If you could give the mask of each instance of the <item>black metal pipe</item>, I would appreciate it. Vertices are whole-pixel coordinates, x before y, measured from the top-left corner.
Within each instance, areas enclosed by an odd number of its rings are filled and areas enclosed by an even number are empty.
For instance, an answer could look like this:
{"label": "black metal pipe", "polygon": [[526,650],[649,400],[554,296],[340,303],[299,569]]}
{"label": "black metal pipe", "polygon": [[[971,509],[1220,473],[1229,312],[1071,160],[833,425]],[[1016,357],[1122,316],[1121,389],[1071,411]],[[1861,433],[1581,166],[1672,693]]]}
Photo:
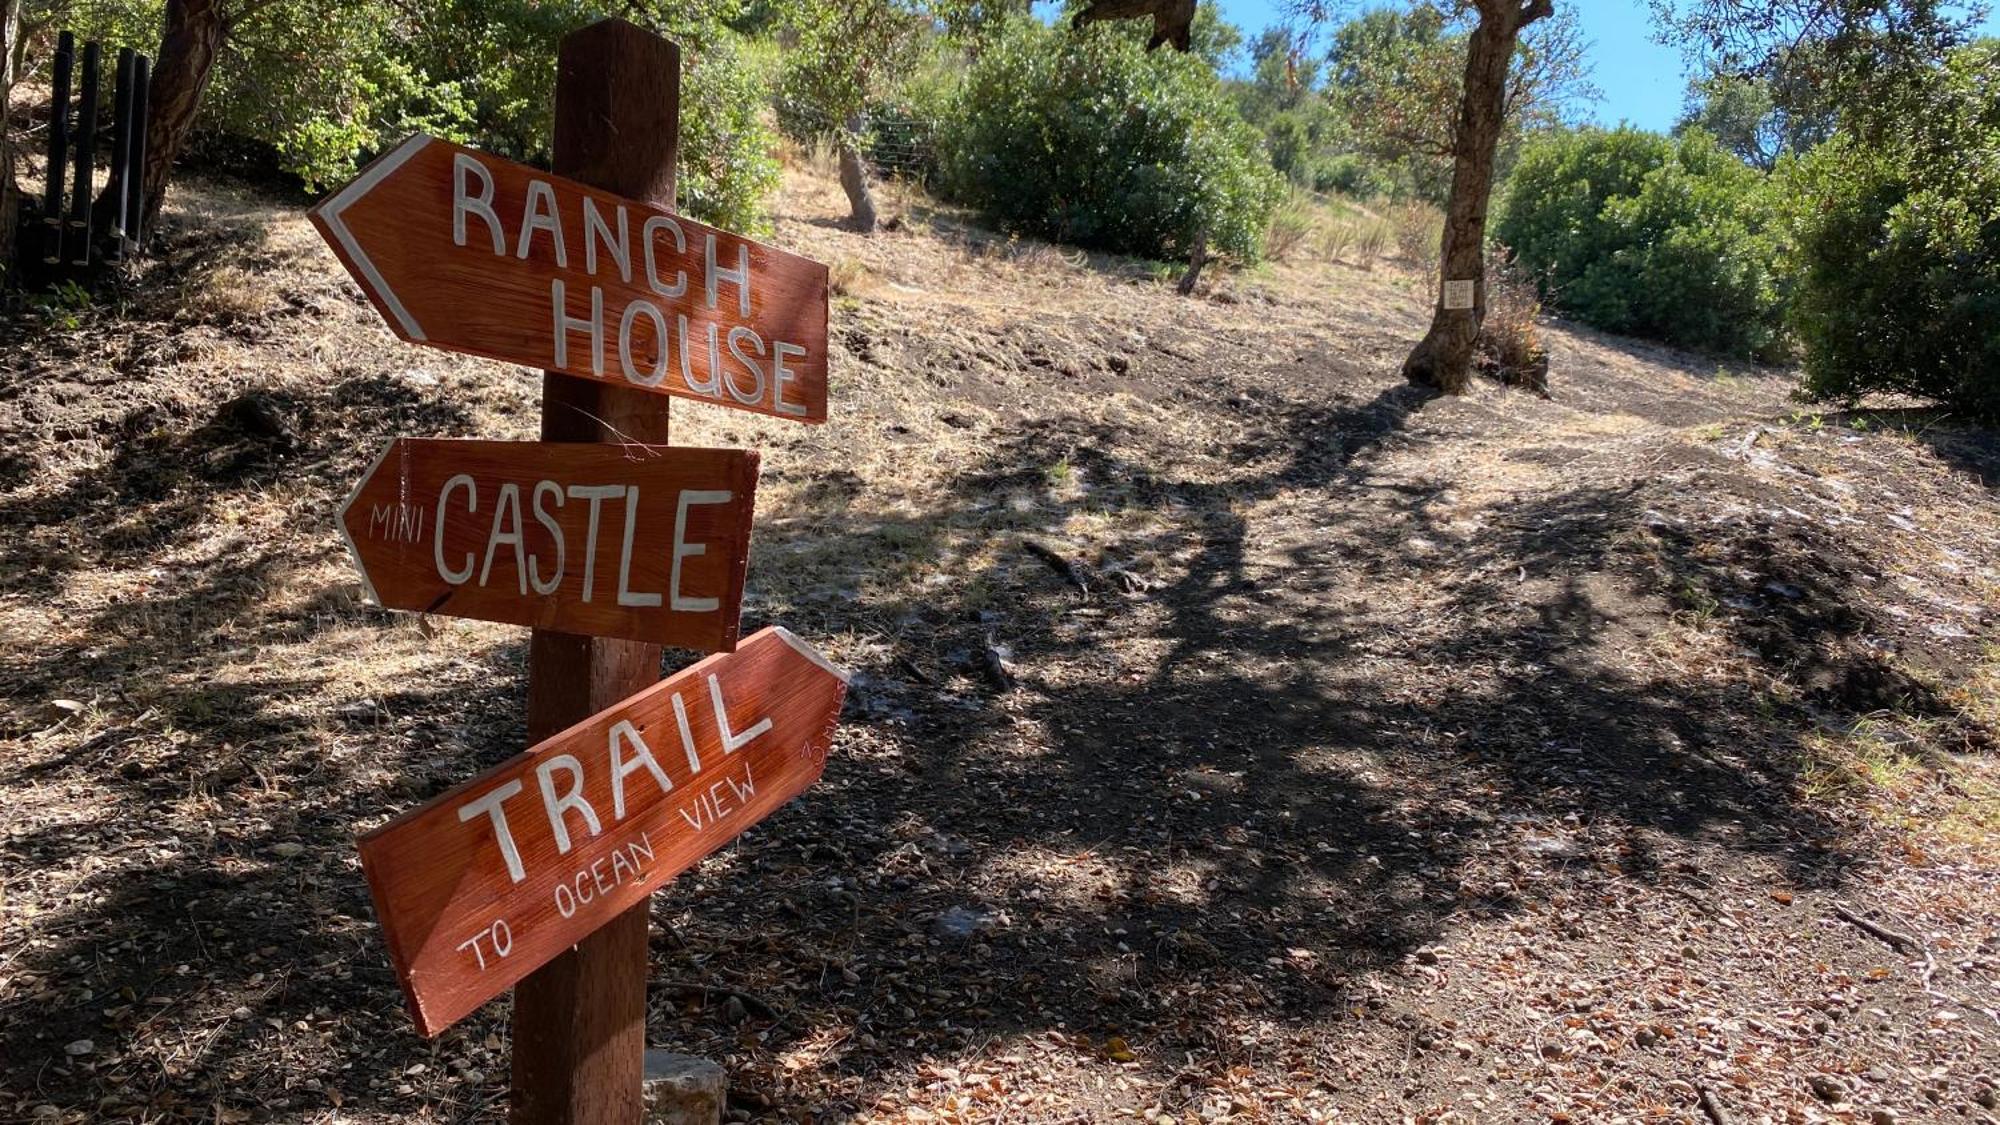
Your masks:
{"label": "black metal pipe", "polygon": [[61,31],[53,65],[49,128],[48,154],[44,188],[43,215],[46,228],[44,261],[51,264],[61,261],[63,199],[66,177],[69,132],[68,127],[69,104],[74,48],[73,33]]}
{"label": "black metal pipe", "polygon": [[108,217],[108,235],[112,240],[112,251],[115,256],[122,248],[124,220],[127,210],[125,195],[128,188],[128,160],[130,148],[132,101],[132,76],[135,54],[131,48],[119,48],[116,65],[113,104],[114,130],[105,213]]}
{"label": "black metal pipe", "polygon": [[67,232],[74,243],[67,246],[69,260],[75,265],[88,265],[90,246],[90,197],[93,184],[95,139],[98,111],[100,45],[94,41],[85,44],[82,60],[76,145],[75,183]]}
{"label": "black metal pipe", "polygon": [[140,248],[146,196],[145,172],[148,137],[150,94],[150,58],[141,54],[136,56],[132,82],[133,103],[131,145],[127,160],[129,186],[126,195],[127,208],[123,228],[128,243],[136,253]]}

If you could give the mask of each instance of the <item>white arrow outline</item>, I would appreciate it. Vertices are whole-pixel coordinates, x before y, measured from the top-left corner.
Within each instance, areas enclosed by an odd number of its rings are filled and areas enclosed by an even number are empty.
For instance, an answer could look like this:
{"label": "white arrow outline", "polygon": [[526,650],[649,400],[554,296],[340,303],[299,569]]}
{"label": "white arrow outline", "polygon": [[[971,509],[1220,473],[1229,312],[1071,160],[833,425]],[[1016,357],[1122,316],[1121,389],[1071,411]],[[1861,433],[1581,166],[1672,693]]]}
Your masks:
{"label": "white arrow outline", "polygon": [[389,286],[341,218],[341,211],[362,198],[432,140],[428,135],[418,133],[373,163],[359,176],[326,202],[319,214],[347,252],[355,266],[412,340],[424,342],[427,338],[420,325]]}
{"label": "white arrow outline", "polygon": [[773,626],[777,636],[804,658],[835,677],[844,684],[850,683],[851,674],[836,666],[815,648],[783,626]]}
{"label": "white arrow outline", "polygon": [[337,527],[356,570],[360,576],[367,600],[380,608],[383,604],[377,593],[362,556],[348,529],[347,516],[365,488],[372,480],[390,453],[402,439],[392,437],[383,447],[349,493],[336,518]]}

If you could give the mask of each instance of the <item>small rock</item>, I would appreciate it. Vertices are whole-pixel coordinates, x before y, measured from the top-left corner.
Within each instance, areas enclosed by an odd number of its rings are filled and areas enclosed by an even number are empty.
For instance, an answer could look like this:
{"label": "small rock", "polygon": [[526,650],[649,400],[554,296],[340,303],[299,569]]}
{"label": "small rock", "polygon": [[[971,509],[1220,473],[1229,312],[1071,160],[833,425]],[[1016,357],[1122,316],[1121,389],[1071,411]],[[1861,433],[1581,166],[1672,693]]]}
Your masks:
{"label": "small rock", "polygon": [[1807,1079],[1808,1086],[1819,1099],[1831,1105],[1845,1100],[1848,1092],[1844,1084],[1833,1078],[1821,1075],[1814,1075]]}
{"label": "small rock", "polygon": [[749,1014],[746,1007],[738,997],[730,996],[723,1006],[721,1014],[724,1022],[732,1026],[738,1025],[747,1020]]}
{"label": "small rock", "polygon": [[282,858],[294,858],[302,854],[306,848],[300,842],[280,842],[272,847],[272,852]]}
{"label": "small rock", "polygon": [[650,1049],[645,1054],[643,1093],[646,1125],[706,1125],[717,1120],[727,1100],[727,1074],[718,1063],[698,1057]]}
{"label": "small rock", "polygon": [[52,717],[58,719],[74,716],[84,712],[86,705],[82,702],[72,699],[58,698],[49,701],[49,709]]}
{"label": "small rock", "polygon": [[980,933],[998,929],[1007,922],[1004,914],[983,908],[954,906],[934,919],[933,930],[938,936],[957,939],[965,939]]}
{"label": "small rock", "polygon": [[93,1040],[81,1039],[68,1043],[64,1049],[65,1053],[72,1057],[81,1057],[91,1054],[95,1049]]}
{"label": "small rock", "polygon": [[1872,1109],[1870,1116],[1870,1120],[1873,1125],[1897,1125],[1899,1118],[1894,1111],[1885,1107]]}

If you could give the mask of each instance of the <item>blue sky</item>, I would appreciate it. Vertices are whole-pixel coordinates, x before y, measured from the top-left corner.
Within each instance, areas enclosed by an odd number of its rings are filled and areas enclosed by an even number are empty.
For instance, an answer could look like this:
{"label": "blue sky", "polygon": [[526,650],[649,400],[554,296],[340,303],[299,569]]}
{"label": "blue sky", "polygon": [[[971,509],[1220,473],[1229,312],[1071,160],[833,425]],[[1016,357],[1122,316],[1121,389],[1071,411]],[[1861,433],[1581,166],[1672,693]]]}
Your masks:
{"label": "blue sky", "polygon": [[[1582,0],[1569,6],[1578,12],[1589,48],[1593,82],[1605,95],[1594,107],[1594,118],[1607,125],[1624,121],[1657,131],[1670,128],[1682,107],[1688,69],[1678,50],[1652,42],[1653,27],[1645,0]],[[1222,15],[1252,36],[1265,27],[1281,20],[1282,0],[1218,0]],[[1995,34],[2000,34],[2000,14],[1986,21]]]}

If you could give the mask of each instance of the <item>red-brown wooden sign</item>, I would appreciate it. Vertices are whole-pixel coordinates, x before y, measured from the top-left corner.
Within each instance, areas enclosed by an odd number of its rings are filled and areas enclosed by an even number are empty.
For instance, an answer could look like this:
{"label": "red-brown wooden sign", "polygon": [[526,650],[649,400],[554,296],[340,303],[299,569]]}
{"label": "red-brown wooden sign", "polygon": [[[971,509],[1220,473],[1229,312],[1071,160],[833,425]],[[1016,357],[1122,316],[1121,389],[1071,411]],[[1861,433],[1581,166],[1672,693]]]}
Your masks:
{"label": "red-brown wooden sign", "polygon": [[846,689],[846,675],[783,628],[768,628],[745,640],[735,653],[712,656],[530,749],[361,839],[361,858],[394,965],[419,1030],[432,1037],[788,802],[820,777]]}
{"label": "red-brown wooden sign", "polygon": [[402,438],[390,442],[350,495],[340,515],[341,529],[373,600],[387,608],[495,621],[581,634],[644,640],[705,651],[729,651],[737,639],[759,460],[756,452],[680,447]]}
{"label": "red-brown wooden sign", "polygon": [[826,420],[828,272],[824,265],[630,199],[419,134],[370,164],[356,179],[311,209],[311,219],[396,334],[407,341],[807,422]]}

